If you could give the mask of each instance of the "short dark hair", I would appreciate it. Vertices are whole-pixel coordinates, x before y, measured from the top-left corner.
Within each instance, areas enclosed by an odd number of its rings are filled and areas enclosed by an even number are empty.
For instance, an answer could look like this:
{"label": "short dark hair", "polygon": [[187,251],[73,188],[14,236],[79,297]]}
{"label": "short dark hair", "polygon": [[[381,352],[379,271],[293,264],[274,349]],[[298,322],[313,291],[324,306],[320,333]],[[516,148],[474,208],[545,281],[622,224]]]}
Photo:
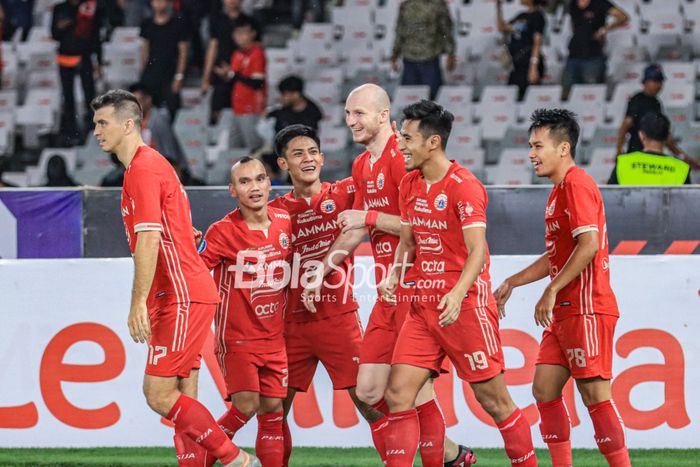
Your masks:
{"label": "short dark hair", "polygon": [[124,119],[129,118],[133,119],[138,126],[141,126],[143,115],[142,109],[136,97],[130,92],[120,89],[114,89],[96,97],[91,101],[90,105],[93,111],[97,111],[101,108],[109,106],[114,106],[115,114]]}
{"label": "short dark hair", "polygon": [[419,102],[406,106],[403,110],[403,120],[411,120],[419,122],[418,130],[424,138],[437,134],[441,139],[441,146],[443,150],[446,148],[447,142],[451,131],[454,118],[453,114],[446,110],[440,105],[432,101],[423,99]]}
{"label": "short dark hair", "polygon": [[239,28],[249,27],[255,31],[257,36],[257,31],[255,23],[248,17],[241,15],[233,23],[232,28],[232,32]]}
{"label": "short dark hair", "polygon": [[303,93],[304,87],[304,83],[303,79],[298,76],[294,75],[290,75],[281,80],[278,85],[278,89],[280,93],[289,92],[296,92]]}
{"label": "short dark hair", "polygon": [[570,143],[570,151],[572,158],[574,158],[579,137],[580,129],[577,119],[577,115],[575,113],[565,109],[536,109],[530,117],[531,124],[527,133],[531,134],[535,130],[543,128],[549,129],[550,135],[554,140],[560,143],[566,140]]}
{"label": "short dark hair", "polygon": [[141,82],[135,82],[129,86],[128,91],[133,94],[133,93],[140,92],[149,96],[152,96],[152,92],[150,90],[148,86]]}
{"label": "short dark hair", "polygon": [[299,137],[307,137],[312,139],[317,145],[320,151],[320,140],[316,131],[312,128],[306,125],[298,124],[294,124],[284,128],[278,132],[275,138],[275,152],[278,157],[286,157],[287,146],[292,139]]}
{"label": "short dark hair", "polygon": [[646,137],[654,141],[666,142],[670,133],[670,120],[664,115],[658,112],[652,112],[645,113],[641,120],[640,119],[639,129]]}

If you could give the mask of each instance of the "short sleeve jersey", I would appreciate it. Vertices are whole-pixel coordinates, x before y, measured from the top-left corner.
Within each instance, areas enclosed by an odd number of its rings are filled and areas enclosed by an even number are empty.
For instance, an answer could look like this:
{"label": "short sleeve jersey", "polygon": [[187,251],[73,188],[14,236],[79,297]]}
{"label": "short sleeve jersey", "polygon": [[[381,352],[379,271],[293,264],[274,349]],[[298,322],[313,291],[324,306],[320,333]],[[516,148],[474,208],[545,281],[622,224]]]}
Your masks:
{"label": "short sleeve jersey", "polygon": [[218,296],[210,274],[197,253],[193,233],[189,202],[186,193],[173,168],[161,154],[147,146],[140,146],[125,173],[121,198],[121,212],[130,249],[133,255],[136,247],[137,233],[145,231],[161,231],[161,239],[155,274],[147,302],[148,309],[153,310],[172,303],[218,303]]}
{"label": "short sleeve jersey", "polygon": [[[393,134],[388,141],[380,157],[371,165],[370,160],[370,152],[366,151],[356,158],[352,167],[352,177],[357,190],[353,208],[361,210],[373,210],[391,215],[400,215],[399,204],[399,185],[406,172],[403,154],[399,150],[396,138]],[[393,263],[395,250],[399,242],[399,237],[370,227],[369,232],[375,265],[375,273],[376,283],[379,284]]]}
{"label": "short sleeve jersey", "polygon": [[[487,193],[480,181],[468,170],[453,162],[444,178],[439,182],[427,185],[420,171],[412,171],[402,181],[400,189],[401,224],[411,226],[416,246],[416,253],[413,269],[417,281],[416,294],[421,295],[449,292],[458,281],[468,257],[468,252],[464,241],[463,230],[473,228],[486,228]],[[492,294],[489,271],[490,258],[487,247],[485,264],[481,272],[468,291],[463,304],[467,309],[490,306],[495,302]],[[432,286],[421,287],[421,281]]]}
{"label": "short sleeve jersey", "polygon": [[606,221],[602,196],[595,182],[582,168],[574,166],[568,171],[563,181],[553,187],[547,205],[545,216],[546,228],[545,239],[550,267],[550,277],[554,278],[563,268],[571,256],[577,243],[576,237],[584,232],[595,231],[599,232],[599,249],[594,258],[581,273],[558,293],[554,310],[555,316],[601,314],[619,316],[616,299],[610,285],[609,257]]}
{"label": "short sleeve jersey", "polygon": [[223,353],[234,351],[250,351],[261,353],[277,351],[283,346],[284,313],[291,243],[291,225],[289,216],[285,211],[268,207],[268,217],[272,222],[266,231],[249,229],[238,208],[210,226],[200,247],[200,254],[208,268],[214,269],[214,279],[218,286],[221,299],[215,318],[218,352]]}
{"label": "short sleeve jersey", "polygon": [[340,212],[352,208],[355,192],[355,187],[351,177],[332,183],[323,183],[321,192],[309,198],[295,198],[292,192],[273,200],[270,205],[287,211],[290,215],[292,228],[292,250],[294,254],[293,264],[299,264],[298,277],[293,277],[291,281],[285,315],[288,322],[303,322],[323,319],[357,309],[358,305],[353,297],[352,255],[339,264],[336,269],[325,277],[324,282],[329,285],[321,288],[321,300],[316,303],[316,313],[308,312],[302,302],[302,293],[304,289],[301,278],[308,269],[322,260],[342,231],[336,219]]}
{"label": "short sleeve jersey", "polygon": [[[236,79],[233,85],[231,100],[232,108],[235,114],[240,115],[260,114],[265,110],[266,102],[266,95],[265,88],[255,89]],[[249,50],[236,49],[231,56],[231,69],[237,76],[249,78],[257,76],[264,78],[266,71],[266,59],[263,49],[257,45],[253,45]]]}
{"label": "short sleeve jersey", "polygon": [[570,0],[569,11],[571,17],[573,32],[569,45],[569,54],[570,58],[580,58],[584,59],[603,56],[604,43],[595,39],[595,33],[601,28],[605,26],[608,14],[614,6],[609,0],[591,0],[587,7],[583,9],[579,8],[577,0]]}

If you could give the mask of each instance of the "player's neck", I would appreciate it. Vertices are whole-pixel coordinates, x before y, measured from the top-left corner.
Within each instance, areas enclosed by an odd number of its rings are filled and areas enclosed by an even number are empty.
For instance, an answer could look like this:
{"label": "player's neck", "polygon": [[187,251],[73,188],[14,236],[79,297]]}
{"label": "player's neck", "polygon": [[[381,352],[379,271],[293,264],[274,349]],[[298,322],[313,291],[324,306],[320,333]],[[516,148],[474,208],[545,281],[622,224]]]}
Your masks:
{"label": "player's neck", "polygon": [[449,170],[451,163],[444,153],[440,154],[435,154],[421,166],[421,170],[424,179],[427,184],[433,184],[442,180],[446,175]]}
{"label": "player's neck", "polygon": [[371,162],[374,162],[380,158],[390,138],[392,137],[393,133],[390,126],[386,125],[380,129],[378,133],[366,147],[370,154],[370,158]]}
{"label": "player's neck", "polygon": [[322,182],[318,179],[310,184],[304,184],[299,182],[293,181],[293,195],[295,199],[305,198],[309,198],[321,192],[322,186]]}
{"label": "player's neck", "polygon": [[144,145],[143,140],[140,135],[135,135],[135,137],[129,139],[125,138],[117,148],[115,148],[115,153],[120,162],[124,165],[125,168],[128,168],[135,155],[137,151],[140,146]]}
{"label": "player's neck", "polygon": [[241,205],[240,207],[241,215],[246,224],[250,230],[263,230],[268,228],[271,222],[268,216],[267,206],[266,205],[259,209],[255,210],[247,208]]}
{"label": "player's neck", "polygon": [[561,164],[557,169],[549,178],[552,182],[556,185],[560,184],[564,179],[567,173],[570,169],[576,165],[573,159],[569,158],[569,159]]}

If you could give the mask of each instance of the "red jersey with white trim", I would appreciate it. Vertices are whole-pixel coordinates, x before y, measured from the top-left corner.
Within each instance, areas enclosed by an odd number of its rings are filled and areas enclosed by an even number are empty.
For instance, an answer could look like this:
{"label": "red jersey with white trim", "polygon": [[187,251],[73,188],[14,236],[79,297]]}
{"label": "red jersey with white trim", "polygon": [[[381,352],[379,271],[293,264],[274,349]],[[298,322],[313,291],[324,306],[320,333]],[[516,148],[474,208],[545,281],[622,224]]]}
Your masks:
{"label": "red jersey with white trim", "polygon": [[309,267],[313,266],[322,260],[341,232],[341,228],[337,222],[337,217],[340,212],[352,208],[355,196],[355,186],[351,177],[332,183],[323,182],[321,191],[310,198],[295,198],[292,191],[272,201],[270,205],[287,211],[290,215],[292,228],[292,250],[295,256],[292,264],[299,264],[299,272],[293,277],[290,285],[285,316],[287,322],[303,322],[323,319],[358,309],[358,305],[353,296],[353,279],[352,275],[353,255],[349,256],[332,272],[327,275],[323,281],[331,287],[325,286],[321,289],[321,301],[316,303],[316,313],[311,313],[304,307],[301,296],[304,289],[301,278]]}
{"label": "red jersey with white trim", "polygon": [[[400,185],[401,224],[411,225],[416,246],[416,254],[412,270],[416,278],[415,294],[423,295],[449,292],[457,283],[469,255],[464,241],[463,230],[473,228],[486,228],[487,193],[480,181],[468,170],[453,162],[444,178],[438,182],[430,185],[426,184],[421,172],[417,170],[407,174]],[[481,272],[468,291],[463,304],[465,308],[484,307],[496,303],[491,291],[491,284],[489,272],[490,258],[487,246],[485,263]]]}
{"label": "red jersey with white trim", "polygon": [[562,182],[553,187],[548,201],[545,215],[546,229],[545,240],[550,266],[550,277],[554,278],[562,269],[571,256],[577,244],[576,237],[584,232],[595,231],[599,232],[599,249],[594,258],[578,276],[557,293],[554,316],[560,316],[598,313],[619,316],[617,302],[610,285],[609,261],[607,231],[604,207],[601,193],[593,178],[580,167],[574,166],[566,174]]}
{"label": "red jersey with white trim", "polygon": [[288,212],[268,206],[267,213],[271,223],[267,230],[250,230],[238,208],[210,226],[200,247],[200,254],[206,266],[214,270],[214,279],[218,286],[222,301],[217,309],[215,319],[218,353],[244,350],[259,353],[274,352],[284,347],[283,331],[284,325],[283,316],[286,298],[286,288],[290,270],[288,261],[291,247],[291,224]]}
{"label": "red jersey with white trim", "polygon": [[[398,147],[396,136],[392,135],[388,141],[380,157],[372,165],[369,161],[371,157],[369,151],[365,151],[354,160],[352,167],[352,177],[357,190],[353,208],[361,210],[372,210],[396,216],[400,216],[399,201],[399,192],[398,188],[406,172],[404,158]],[[395,250],[399,242],[399,237],[382,231],[378,229],[369,227],[369,231],[375,265],[375,272],[376,284],[380,283],[393,263]]]}
{"label": "red jersey with white trim", "polygon": [[145,231],[161,231],[161,238],[155,274],[147,302],[148,309],[153,310],[172,303],[219,303],[218,295],[210,274],[197,253],[193,233],[189,202],[185,191],[170,163],[158,152],[147,146],[140,146],[125,173],[121,198],[121,212],[130,249],[133,255],[136,247],[137,233]]}

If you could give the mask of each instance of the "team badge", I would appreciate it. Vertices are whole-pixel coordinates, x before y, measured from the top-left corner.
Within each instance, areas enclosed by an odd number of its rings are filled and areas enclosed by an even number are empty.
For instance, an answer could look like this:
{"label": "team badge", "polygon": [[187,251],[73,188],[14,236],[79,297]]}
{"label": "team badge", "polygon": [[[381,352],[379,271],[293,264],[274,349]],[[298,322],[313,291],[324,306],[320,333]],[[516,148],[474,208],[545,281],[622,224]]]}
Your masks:
{"label": "team badge", "polygon": [[335,211],[336,207],[336,206],[335,202],[331,199],[326,199],[328,200],[324,200],[321,204],[321,208],[322,212],[327,213],[331,213]]}
{"label": "team badge", "polygon": [[285,249],[289,247],[289,239],[286,233],[282,232],[279,236],[279,244]]}
{"label": "team badge", "polygon": [[376,181],[378,189],[383,189],[385,178],[383,172],[380,172],[378,176],[377,177],[377,181]]}
{"label": "team badge", "polygon": [[439,211],[443,210],[447,207],[447,203],[448,199],[446,194],[442,193],[435,198],[434,203],[435,208]]}

